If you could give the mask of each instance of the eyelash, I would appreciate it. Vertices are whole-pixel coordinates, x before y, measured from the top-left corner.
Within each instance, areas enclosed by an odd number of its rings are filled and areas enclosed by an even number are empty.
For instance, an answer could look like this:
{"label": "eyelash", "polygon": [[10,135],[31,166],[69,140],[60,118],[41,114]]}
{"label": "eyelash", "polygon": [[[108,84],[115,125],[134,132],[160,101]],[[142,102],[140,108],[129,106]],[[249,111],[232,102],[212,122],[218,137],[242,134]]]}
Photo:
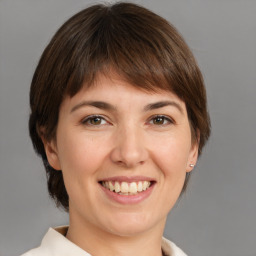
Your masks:
{"label": "eyelash", "polygon": [[153,123],[152,125],[160,126],[164,126],[169,124],[173,124],[175,123],[174,120],[169,117],[168,117],[164,115],[156,115],[154,116],[149,119],[149,123],[157,119],[163,119],[165,123],[166,122],[168,123],[160,124],[161,125],[155,124]]}
{"label": "eyelash", "polygon": [[102,121],[103,120],[107,123],[106,119],[103,117],[99,115],[93,115],[89,116],[82,120],[81,122],[83,125],[94,126],[99,126],[103,124],[97,124],[99,125],[95,124],[88,123],[94,119],[98,118],[99,119]]}
{"label": "eyelash", "polygon": [[[154,116],[149,118],[149,121],[148,119],[147,123],[158,126],[164,126],[169,124],[173,124],[175,123],[173,119],[164,115],[156,115]],[[104,125],[106,124],[94,124],[88,122],[90,122],[97,118],[101,120],[102,121],[104,120],[107,124],[108,122],[105,118],[99,115],[91,115],[82,120],[81,123],[84,125],[93,126],[97,126]],[[157,119],[161,119],[165,122],[162,124],[156,124],[150,122],[155,122],[153,121]]]}

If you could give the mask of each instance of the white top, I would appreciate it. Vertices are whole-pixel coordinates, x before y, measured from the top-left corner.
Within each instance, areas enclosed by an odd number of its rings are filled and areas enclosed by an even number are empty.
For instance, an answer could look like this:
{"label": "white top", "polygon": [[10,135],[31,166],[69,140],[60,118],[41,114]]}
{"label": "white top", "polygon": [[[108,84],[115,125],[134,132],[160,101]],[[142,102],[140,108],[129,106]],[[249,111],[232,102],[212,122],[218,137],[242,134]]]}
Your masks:
{"label": "white top", "polygon": [[[33,249],[20,256],[91,256],[91,255],[70,241],[65,237],[68,227],[64,226],[60,227],[54,229],[50,228],[44,237],[41,244],[38,248]],[[164,238],[162,240],[162,249],[166,256],[188,256],[172,242]]]}

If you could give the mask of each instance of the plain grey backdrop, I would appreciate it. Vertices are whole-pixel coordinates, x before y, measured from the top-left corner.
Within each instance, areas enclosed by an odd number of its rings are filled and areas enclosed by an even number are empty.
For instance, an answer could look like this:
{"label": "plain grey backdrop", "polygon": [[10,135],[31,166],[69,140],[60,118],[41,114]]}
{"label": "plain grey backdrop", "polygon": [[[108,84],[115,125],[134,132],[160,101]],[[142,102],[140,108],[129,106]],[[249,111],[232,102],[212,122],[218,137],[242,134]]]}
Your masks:
{"label": "plain grey backdrop", "polygon": [[[188,190],[170,214],[166,228],[165,235],[176,243],[190,256],[252,256],[256,254],[256,106],[256,0],[248,0],[142,0],[133,2],[139,3],[161,15],[174,24],[183,35],[196,57],[205,79],[212,122],[212,136],[193,174]],[[27,124],[29,112],[28,96],[31,78],[38,60],[44,48],[59,26],[72,15],[95,1],[77,0],[0,0],[0,153],[0,256],[18,255],[29,249],[38,245],[49,226],[68,224],[68,217],[63,211],[57,210],[47,194],[45,173],[40,160],[34,153],[28,134]]]}

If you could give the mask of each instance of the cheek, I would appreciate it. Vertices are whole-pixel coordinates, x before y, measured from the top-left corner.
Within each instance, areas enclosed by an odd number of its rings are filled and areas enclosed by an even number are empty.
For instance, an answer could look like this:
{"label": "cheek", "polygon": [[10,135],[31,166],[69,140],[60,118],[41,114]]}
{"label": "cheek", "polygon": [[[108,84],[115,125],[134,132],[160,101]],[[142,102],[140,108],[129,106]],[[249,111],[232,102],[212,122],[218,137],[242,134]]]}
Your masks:
{"label": "cheek", "polygon": [[182,174],[186,172],[187,164],[189,155],[190,145],[186,140],[174,138],[167,138],[169,139],[161,140],[157,140],[154,152],[155,163],[156,161],[163,172],[166,175],[175,175]]}
{"label": "cheek", "polygon": [[62,136],[62,141],[59,141],[58,150],[61,168],[63,175],[65,186],[69,196],[70,200],[79,204],[80,201],[85,201],[90,195],[89,191],[92,191],[93,187],[95,183],[97,171],[100,165],[100,150],[98,150],[98,145],[92,140],[85,136],[78,136],[75,134],[70,134],[66,133],[66,136]]}
{"label": "cheek", "polygon": [[162,196],[158,199],[160,204],[162,205],[162,211],[164,216],[172,209],[180,195],[185,182],[187,162],[188,158],[188,147],[184,147],[184,143],[176,140],[168,139],[170,140],[165,140],[165,143],[157,143],[156,146],[157,150],[155,150],[154,154],[154,162],[157,166],[158,171],[159,175],[159,187]]}
{"label": "cheek", "polygon": [[81,181],[85,182],[88,177],[94,173],[95,173],[100,163],[100,160],[103,156],[98,144],[92,139],[87,136],[83,136],[75,134],[70,134],[66,133],[66,136],[62,136],[62,140],[58,143],[58,149],[60,164],[64,175],[68,181],[72,180],[73,182],[77,179],[77,182]]}

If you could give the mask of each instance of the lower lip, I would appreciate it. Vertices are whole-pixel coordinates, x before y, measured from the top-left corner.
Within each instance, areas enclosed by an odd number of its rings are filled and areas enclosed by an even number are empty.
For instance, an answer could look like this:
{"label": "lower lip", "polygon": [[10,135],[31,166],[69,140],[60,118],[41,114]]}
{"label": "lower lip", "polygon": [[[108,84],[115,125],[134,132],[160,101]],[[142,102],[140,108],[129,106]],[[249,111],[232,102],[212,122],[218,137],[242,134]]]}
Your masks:
{"label": "lower lip", "polygon": [[139,194],[131,195],[121,195],[117,193],[111,191],[99,184],[100,185],[102,189],[108,197],[109,198],[114,201],[121,204],[137,204],[144,201],[146,199],[150,196],[155,185],[155,183],[153,183],[147,190],[137,193]]}

